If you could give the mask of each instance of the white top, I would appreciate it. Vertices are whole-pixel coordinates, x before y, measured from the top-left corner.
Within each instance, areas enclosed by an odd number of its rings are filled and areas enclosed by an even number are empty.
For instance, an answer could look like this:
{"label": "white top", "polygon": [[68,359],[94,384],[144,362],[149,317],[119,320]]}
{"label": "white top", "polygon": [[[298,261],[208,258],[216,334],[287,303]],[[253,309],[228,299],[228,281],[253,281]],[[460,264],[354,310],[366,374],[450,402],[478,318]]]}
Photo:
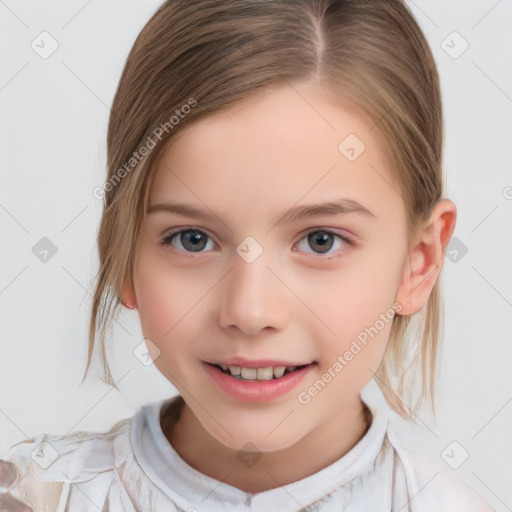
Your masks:
{"label": "white top", "polygon": [[[248,493],[203,474],[186,463],[167,440],[160,425],[160,409],[168,403],[178,406],[178,396],[144,405],[134,415],[115,424],[109,432],[103,433],[77,431],[65,436],[41,434],[11,446],[1,459],[16,464],[16,469],[2,461],[0,465],[0,493],[10,491],[10,496],[0,496],[0,503],[14,503],[17,499],[31,506],[34,512],[173,512],[273,512],[335,512],[494,512],[489,503],[454,475],[450,468],[402,447],[389,431],[387,418],[383,412],[367,404],[373,415],[372,424],[360,441],[346,454],[335,462],[310,476],[291,484],[258,493]],[[17,483],[9,476],[8,467],[20,471]],[[5,510],[21,510],[9,504]]]}

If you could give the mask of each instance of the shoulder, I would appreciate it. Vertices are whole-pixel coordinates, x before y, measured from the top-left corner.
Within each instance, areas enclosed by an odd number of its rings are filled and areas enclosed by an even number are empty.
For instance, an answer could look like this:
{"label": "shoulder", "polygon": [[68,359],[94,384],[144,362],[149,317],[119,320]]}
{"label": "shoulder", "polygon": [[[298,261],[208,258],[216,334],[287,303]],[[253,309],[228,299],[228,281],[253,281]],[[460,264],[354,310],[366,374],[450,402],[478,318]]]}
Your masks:
{"label": "shoulder", "polygon": [[397,479],[403,480],[403,484],[406,488],[409,501],[409,511],[414,512],[437,512],[441,510],[445,512],[494,512],[493,508],[485,499],[459,478],[453,474],[452,470],[440,462],[435,461],[424,455],[404,447],[393,437],[389,438],[395,451]]}
{"label": "shoulder", "polygon": [[128,457],[130,446],[129,433],[132,417],[118,422],[106,433],[77,431],[64,436],[40,434],[12,445],[8,450],[0,454],[2,485],[12,500],[19,500],[32,508],[34,512],[63,510],[72,486],[79,486],[84,490],[88,487],[88,497],[93,500],[104,500],[114,476],[114,469],[123,459]]}

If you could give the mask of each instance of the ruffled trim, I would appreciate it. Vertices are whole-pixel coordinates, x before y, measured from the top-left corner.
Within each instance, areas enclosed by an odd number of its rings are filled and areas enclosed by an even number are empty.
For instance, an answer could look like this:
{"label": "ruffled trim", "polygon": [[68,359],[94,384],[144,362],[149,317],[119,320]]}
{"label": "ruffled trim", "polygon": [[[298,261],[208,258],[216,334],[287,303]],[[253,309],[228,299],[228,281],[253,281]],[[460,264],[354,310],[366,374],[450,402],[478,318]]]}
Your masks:
{"label": "ruffled trim", "polygon": [[129,434],[131,418],[118,421],[109,432],[103,433],[78,431],[64,436],[45,434],[40,434],[12,445],[2,459],[14,464],[18,471],[18,479],[10,491],[11,495],[22,500],[33,508],[34,512],[52,512],[68,510],[69,505],[72,501],[71,487],[78,484],[83,491],[88,486],[96,492],[103,488],[106,495],[114,478],[115,458],[113,446],[115,439],[125,437],[125,445],[129,449]]}
{"label": "ruffled trim", "polygon": [[[118,438],[115,443],[123,443],[123,446],[129,446],[130,451],[114,449],[116,459],[115,463],[117,470],[117,477],[126,494],[135,510],[148,510],[172,512],[181,512],[184,510],[192,510],[190,503],[183,509],[172,503],[168,496],[159,489],[148,477],[143,471],[136,460],[129,441],[124,445],[125,441]],[[112,510],[126,510],[124,509],[116,509],[112,508]],[[178,501],[182,498],[177,496]]]}

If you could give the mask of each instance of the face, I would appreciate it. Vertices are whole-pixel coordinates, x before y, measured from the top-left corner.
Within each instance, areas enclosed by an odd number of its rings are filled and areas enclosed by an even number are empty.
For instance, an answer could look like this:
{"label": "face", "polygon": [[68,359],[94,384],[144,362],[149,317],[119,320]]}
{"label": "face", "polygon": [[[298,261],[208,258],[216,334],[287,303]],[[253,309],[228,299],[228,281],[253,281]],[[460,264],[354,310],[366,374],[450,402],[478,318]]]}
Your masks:
{"label": "face", "polygon": [[[364,118],[333,103],[317,89],[306,85],[272,90],[218,118],[201,121],[175,139],[162,159],[150,195],[150,210],[137,251],[132,287],[127,293],[138,309],[143,333],[161,351],[153,363],[177,389],[204,428],[224,445],[238,450],[250,441],[262,451],[284,449],[310,434],[352,403],[376,371],[388,340],[396,295],[407,250],[405,206],[392,177],[390,166]],[[227,391],[217,382],[221,371],[206,364],[227,362],[235,358],[274,360],[308,366],[290,388],[278,396],[257,390],[242,396],[236,393],[245,382],[222,374],[223,381],[230,380],[235,391]],[[333,211],[318,207],[301,216],[302,207],[339,202],[344,199],[346,208]],[[199,217],[169,206],[183,204],[203,213]]]}

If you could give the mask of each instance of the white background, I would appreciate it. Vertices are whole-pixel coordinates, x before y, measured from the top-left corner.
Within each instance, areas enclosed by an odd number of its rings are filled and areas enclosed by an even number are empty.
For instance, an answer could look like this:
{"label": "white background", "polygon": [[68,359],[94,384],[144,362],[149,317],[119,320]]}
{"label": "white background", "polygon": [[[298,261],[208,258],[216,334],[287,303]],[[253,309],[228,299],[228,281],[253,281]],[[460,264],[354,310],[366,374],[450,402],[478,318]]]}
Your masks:
{"label": "white background", "polygon": [[[144,367],[131,353],[143,339],[136,312],[123,313],[114,332],[109,361],[121,394],[103,384],[93,371],[82,387],[78,387],[85,367],[89,308],[97,262],[95,239],[103,203],[92,196],[92,190],[104,182],[108,112],[126,57],[138,33],[159,5],[161,0],[133,1],[120,0],[28,1],[0,1],[0,137],[1,151],[0,226],[2,237],[0,281],[1,348],[0,367],[0,450],[37,433],[65,434],[74,430],[107,431],[117,420],[133,415],[142,404],[175,395],[175,388],[153,367]],[[440,72],[444,102],[446,195],[458,206],[458,223],[454,234],[469,250],[455,262],[447,260],[442,275],[446,317],[436,422],[426,409],[419,417],[418,426],[404,422],[387,409],[374,383],[364,390],[368,401],[385,407],[404,444],[444,464],[442,452],[453,440],[458,443],[451,455],[456,459],[467,450],[469,458],[453,471],[492,503],[496,511],[512,510],[511,466],[512,458],[512,347],[510,331],[512,320],[512,204],[511,141],[512,87],[511,52],[512,0],[417,0],[408,2],[426,34]],[[42,31],[48,31],[60,46],[48,59],[42,59],[30,46]],[[49,237],[59,251],[45,264],[31,250],[41,237]],[[462,47],[462,37],[470,47],[455,59]]]}

